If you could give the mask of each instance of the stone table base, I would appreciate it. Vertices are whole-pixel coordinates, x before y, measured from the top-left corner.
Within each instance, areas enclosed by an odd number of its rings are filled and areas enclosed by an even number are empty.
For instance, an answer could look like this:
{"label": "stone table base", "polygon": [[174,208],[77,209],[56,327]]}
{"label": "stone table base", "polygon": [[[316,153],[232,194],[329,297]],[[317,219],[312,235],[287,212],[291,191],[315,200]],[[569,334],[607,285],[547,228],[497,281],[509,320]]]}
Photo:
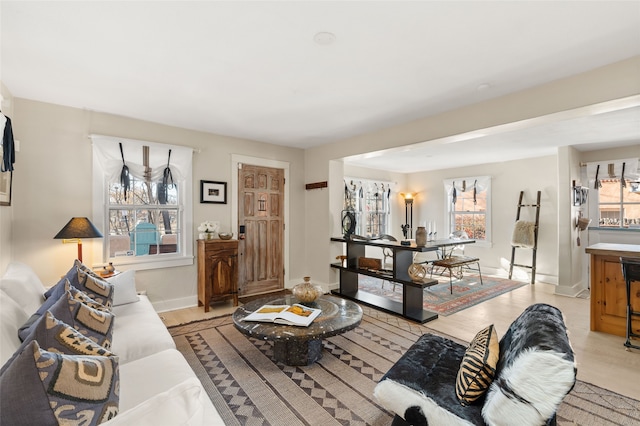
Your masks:
{"label": "stone table base", "polygon": [[274,341],[274,359],[287,365],[292,366],[298,366],[311,365],[322,357],[322,348],[323,350],[322,340],[318,339],[312,339],[314,340],[298,341]]}

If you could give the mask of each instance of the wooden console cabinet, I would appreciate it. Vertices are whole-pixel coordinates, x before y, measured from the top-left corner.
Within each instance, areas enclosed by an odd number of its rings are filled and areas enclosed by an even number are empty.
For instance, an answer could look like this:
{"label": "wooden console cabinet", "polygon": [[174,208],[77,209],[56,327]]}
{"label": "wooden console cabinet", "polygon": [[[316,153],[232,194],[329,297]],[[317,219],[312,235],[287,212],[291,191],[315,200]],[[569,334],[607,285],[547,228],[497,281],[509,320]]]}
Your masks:
{"label": "wooden console cabinet", "polygon": [[[590,330],[599,331],[624,337],[626,333],[626,284],[623,277],[620,260],[620,256],[627,257],[640,258],[640,245],[626,244],[620,244],[598,243],[586,248],[586,252],[591,256],[591,267],[590,271],[591,279],[591,315]],[[640,292],[634,291],[631,296],[631,303],[635,311],[640,310]],[[632,327],[634,333],[640,333],[640,320],[633,318]]]}
{"label": "wooden console cabinet", "polygon": [[204,311],[209,312],[211,302],[223,301],[233,299],[234,306],[238,306],[238,240],[197,240],[198,284],[198,306],[204,306]]}

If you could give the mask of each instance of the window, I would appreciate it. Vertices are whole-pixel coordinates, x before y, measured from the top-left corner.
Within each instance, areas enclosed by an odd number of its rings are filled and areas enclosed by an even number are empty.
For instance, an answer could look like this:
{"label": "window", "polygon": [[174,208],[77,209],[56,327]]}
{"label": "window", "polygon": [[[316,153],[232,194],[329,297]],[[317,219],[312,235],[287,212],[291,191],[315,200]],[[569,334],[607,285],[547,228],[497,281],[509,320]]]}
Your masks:
{"label": "window", "polygon": [[[491,187],[491,177],[484,176],[482,177],[469,177],[445,180],[444,182],[446,203],[447,208],[446,213],[449,233],[463,229],[469,237],[478,241],[490,243],[491,239],[490,225]],[[444,234],[443,239],[449,236]]]}
{"label": "window", "polygon": [[[192,149],[178,146],[93,135],[94,222],[99,225],[105,236],[100,256],[94,256],[94,263],[116,262],[121,265],[134,265],[134,269],[145,269],[192,264],[192,177],[191,173]],[[120,176],[124,173],[123,165],[127,167],[129,184],[124,186]]]}
{"label": "window", "polygon": [[640,227],[640,185],[638,169],[638,159],[626,159],[604,162],[587,164],[587,174],[591,187],[597,190],[591,194],[597,196],[598,220],[598,226],[615,228]]}
{"label": "window", "polygon": [[636,182],[626,179],[623,187],[621,179],[604,179],[600,181],[602,186],[598,190],[599,226],[606,227],[640,227],[640,182]]}
{"label": "window", "polygon": [[355,234],[370,237],[385,234],[390,234],[389,230],[390,218],[390,209],[391,183],[387,182],[378,182],[353,178],[345,178],[345,197],[344,210],[353,210],[356,214],[356,227]]}

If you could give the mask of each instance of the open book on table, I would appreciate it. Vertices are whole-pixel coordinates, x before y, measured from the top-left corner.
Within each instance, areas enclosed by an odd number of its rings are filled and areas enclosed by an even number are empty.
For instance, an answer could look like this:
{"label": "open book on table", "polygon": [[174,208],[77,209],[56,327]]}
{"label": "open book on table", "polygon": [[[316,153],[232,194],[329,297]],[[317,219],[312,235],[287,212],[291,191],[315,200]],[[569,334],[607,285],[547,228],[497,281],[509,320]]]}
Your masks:
{"label": "open book on table", "polygon": [[264,305],[244,318],[244,321],[270,322],[289,325],[302,326],[309,326],[313,321],[321,312],[321,310],[304,306],[299,304],[291,305]]}

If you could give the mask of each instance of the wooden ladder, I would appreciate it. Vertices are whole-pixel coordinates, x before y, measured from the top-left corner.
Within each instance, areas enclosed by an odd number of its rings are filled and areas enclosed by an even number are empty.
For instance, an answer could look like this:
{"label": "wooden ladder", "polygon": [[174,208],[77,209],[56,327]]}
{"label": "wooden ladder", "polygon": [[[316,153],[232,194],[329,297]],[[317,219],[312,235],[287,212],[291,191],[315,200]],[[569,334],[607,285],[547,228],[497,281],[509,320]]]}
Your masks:
{"label": "wooden ladder", "polygon": [[531,269],[531,284],[535,283],[536,264],[537,244],[538,239],[539,219],[540,209],[541,191],[537,191],[537,198],[535,204],[523,204],[524,191],[521,191],[519,196],[516,219],[516,223],[520,218],[521,210],[523,207],[536,208],[535,215],[534,244],[532,251],[532,261],[531,265],[514,264],[516,250],[517,246],[512,246],[511,258],[509,274],[509,279],[512,279],[513,267],[516,266]]}

